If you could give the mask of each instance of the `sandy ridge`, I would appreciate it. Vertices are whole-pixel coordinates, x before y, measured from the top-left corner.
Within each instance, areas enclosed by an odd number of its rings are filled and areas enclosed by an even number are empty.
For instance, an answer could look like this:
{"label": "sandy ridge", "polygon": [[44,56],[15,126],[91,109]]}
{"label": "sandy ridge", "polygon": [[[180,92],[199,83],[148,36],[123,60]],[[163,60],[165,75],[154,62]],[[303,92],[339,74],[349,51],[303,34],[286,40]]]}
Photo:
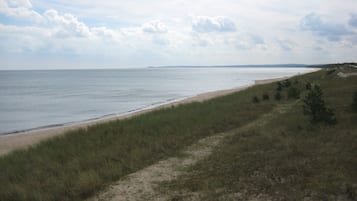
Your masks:
{"label": "sandy ridge", "polygon": [[187,200],[196,200],[199,194],[193,194],[182,192],[166,192],[160,191],[160,185],[164,182],[168,182],[174,180],[180,175],[184,174],[188,167],[209,156],[213,151],[225,138],[250,129],[259,127],[264,125],[272,119],[277,113],[284,113],[290,110],[297,102],[287,104],[283,104],[277,107],[272,111],[259,117],[259,118],[243,126],[225,133],[221,133],[204,138],[193,144],[184,150],[181,157],[170,157],[129,175],[123,178],[110,186],[102,192],[87,201],[136,201],[143,200],[141,201],[156,200],[172,200],[176,196],[188,198]]}

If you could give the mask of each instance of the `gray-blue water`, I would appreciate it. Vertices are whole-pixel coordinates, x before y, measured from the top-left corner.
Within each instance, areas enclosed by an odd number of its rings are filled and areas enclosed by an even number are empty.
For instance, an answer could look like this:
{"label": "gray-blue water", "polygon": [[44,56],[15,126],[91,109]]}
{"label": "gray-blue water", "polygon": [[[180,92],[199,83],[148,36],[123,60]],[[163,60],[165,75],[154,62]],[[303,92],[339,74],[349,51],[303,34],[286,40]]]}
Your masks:
{"label": "gray-blue water", "polygon": [[232,88],[251,84],[256,80],[273,78],[292,75],[312,70],[305,68],[181,68],[168,69],[155,68],[140,69],[96,70],[60,70],[8,71],[0,71],[0,134],[10,133],[18,131],[82,121],[109,115],[116,115],[158,104],[210,91]]}

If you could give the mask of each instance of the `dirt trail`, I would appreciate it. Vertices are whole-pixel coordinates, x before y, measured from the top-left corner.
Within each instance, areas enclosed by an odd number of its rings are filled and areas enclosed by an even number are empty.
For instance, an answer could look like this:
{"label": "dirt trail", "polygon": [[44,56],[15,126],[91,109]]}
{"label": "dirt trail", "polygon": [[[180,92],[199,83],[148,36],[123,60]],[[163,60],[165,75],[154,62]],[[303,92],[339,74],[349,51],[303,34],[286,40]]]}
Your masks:
{"label": "dirt trail", "polygon": [[284,113],[297,103],[296,103],[280,105],[269,113],[263,115],[256,120],[232,131],[218,134],[204,138],[200,140],[186,149],[177,157],[173,157],[160,161],[159,162],[127,176],[110,186],[101,193],[89,199],[88,201],[119,201],[123,200],[127,201],[148,200],[169,200],[171,196],[157,190],[161,182],[166,182],[174,179],[185,172],[188,167],[193,165],[211,154],[215,147],[219,146],[223,139],[227,137],[248,129],[261,126],[268,122],[276,113]]}
{"label": "dirt trail", "polygon": [[129,201],[134,200],[151,200],[157,197],[159,193],[154,190],[160,182],[169,181],[175,178],[182,173],[184,169],[209,155],[214,147],[216,147],[222,140],[222,139],[231,133],[222,133],[217,135],[211,136],[200,140],[186,149],[179,157],[172,157],[168,159],[160,161],[157,163],[139,171],[129,175],[110,187],[103,193],[89,200],[101,200],[105,201],[112,200],[118,201],[123,200]]}

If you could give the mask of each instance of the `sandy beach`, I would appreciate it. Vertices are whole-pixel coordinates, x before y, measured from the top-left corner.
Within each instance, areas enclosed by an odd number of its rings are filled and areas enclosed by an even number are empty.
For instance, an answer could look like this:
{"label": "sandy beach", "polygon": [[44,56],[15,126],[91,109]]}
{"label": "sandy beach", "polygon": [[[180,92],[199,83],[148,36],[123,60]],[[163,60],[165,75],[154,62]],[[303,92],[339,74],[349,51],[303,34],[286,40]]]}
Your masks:
{"label": "sandy beach", "polygon": [[265,84],[283,80],[289,77],[284,77],[280,78],[261,80],[256,80],[254,84],[231,89],[222,90],[204,93],[191,97],[186,98],[181,100],[178,100],[159,105],[128,113],[123,114],[121,115],[104,118],[67,125],[56,127],[47,128],[22,132],[0,136],[0,156],[8,153],[16,149],[25,148],[50,138],[56,136],[62,135],[69,131],[82,128],[86,128],[90,126],[111,121],[129,118],[143,114],[152,111],[177,105],[182,104],[193,102],[199,102],[207,100],[213,98],[226,95],[243,90],[254,85]]}

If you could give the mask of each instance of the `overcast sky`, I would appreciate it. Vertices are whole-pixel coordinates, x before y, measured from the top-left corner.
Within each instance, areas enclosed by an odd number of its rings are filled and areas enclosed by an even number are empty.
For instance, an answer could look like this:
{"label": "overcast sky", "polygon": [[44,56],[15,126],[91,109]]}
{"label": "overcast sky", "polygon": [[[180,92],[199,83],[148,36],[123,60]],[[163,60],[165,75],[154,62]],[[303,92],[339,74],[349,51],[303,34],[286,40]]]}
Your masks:
{"label": "overcast sky", "polygon": [[302,63],[310,64],[353,61],[357,61],[357,0],[205,0],[60,0],[0,0],[0,69],[67,68],[100,68],[139,67],[165,65],[222,65],[245,64]]}

